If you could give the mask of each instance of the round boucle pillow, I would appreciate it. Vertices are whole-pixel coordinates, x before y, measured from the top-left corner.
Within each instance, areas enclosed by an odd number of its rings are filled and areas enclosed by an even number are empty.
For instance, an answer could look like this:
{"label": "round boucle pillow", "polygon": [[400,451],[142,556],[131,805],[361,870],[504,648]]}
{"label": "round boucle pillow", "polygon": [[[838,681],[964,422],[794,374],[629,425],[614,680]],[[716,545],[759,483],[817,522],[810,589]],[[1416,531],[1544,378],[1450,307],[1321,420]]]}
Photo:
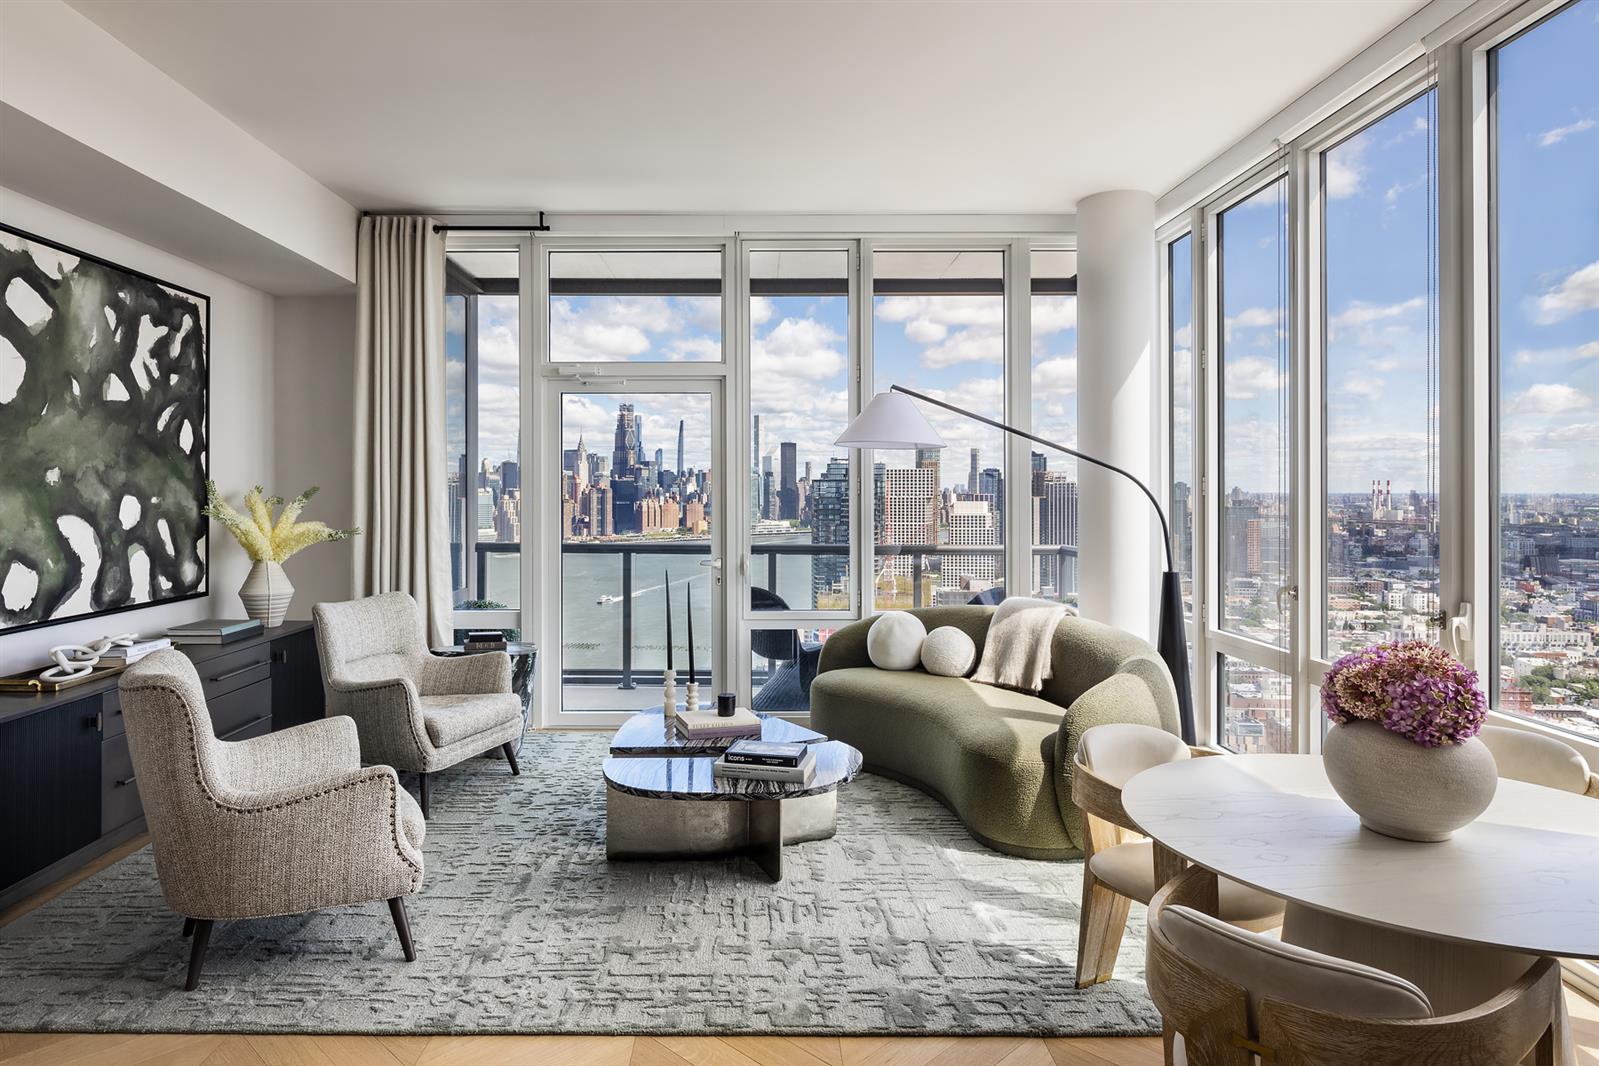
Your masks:
{"label": "round boucle pillow", "polygon": [[926,636],[925,625],[913,615],[902,611],[883,613],[870,626],[867,636],[867,649],[869,660],[879,669],[901,671],[914,669],[920,662],[923,642]]}
{"label": "round boucle pillow", "polygon": [[943,626],[934,629],[927,634],[921,649],[921,663],[924,669],[931,674],[952,677],[964,677],[974,666],[976,659],[976,647],[972,638],[962,630],[952,626]]}

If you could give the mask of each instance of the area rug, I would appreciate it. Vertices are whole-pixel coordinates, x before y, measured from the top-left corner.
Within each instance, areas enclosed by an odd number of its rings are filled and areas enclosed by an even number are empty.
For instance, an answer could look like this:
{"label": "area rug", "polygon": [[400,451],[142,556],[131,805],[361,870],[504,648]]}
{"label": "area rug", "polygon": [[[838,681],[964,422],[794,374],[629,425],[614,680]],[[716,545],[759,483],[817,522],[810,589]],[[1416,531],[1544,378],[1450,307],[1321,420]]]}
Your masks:
{"label": "area rug", "polygon": [[426,880],[408,906],[420,959],[406,964],[383,902],[296,917],[217,924],[200,990],[182,991],[188,944],[160,894],[150,849],[134,853],[0,931],[0,1031],[336,1033],[903,1034],[1147,1035],[1159,1032],[1158,1016],[1143,989],[1142,908],[1135,908],[1114,980],[1079,992],[1073,985],[1082,864],[1022,860],[985,850],[938,802],[903,784],[865,773],[842,791],[836,837],[786,848],[783,881],[772,885],[748,859],[608,864],[605,854],[604,734],[531,734],[516,778],[497,760],[477,759],[436,777],[426,844]]}

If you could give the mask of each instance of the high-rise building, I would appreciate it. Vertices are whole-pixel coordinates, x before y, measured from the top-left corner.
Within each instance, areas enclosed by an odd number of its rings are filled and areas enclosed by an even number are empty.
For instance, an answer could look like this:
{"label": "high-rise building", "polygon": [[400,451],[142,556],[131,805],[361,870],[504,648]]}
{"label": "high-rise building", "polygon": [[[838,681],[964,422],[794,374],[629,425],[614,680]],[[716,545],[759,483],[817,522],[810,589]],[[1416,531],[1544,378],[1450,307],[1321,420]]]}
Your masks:
{"label": "high-rise building", "polygon": [[1001,471],[996,468],[986,468],[980,472],[978,479],[978,494],[991,500],[999,542],[1003,544],[1005,527],[1004,519],[1005,509],[1005,494],[1004,481]]}
{"label": "high-rise building", "polygon": [[[1079,499],[1077,482],[1064,472],[1045,472],[1043,476],[1038,503],[1038,526],[1034,541],[1042,547],[1077,546],[1079,529]],[[1057,553],[1038,557],[1038,584],[1053,590],[1056,598],[1077,592],[1077,556]]]}
{"label": "high-rise building", "polygon": [[[883,509],[878,543],[893,545],[933,545],[937,543],[938,529],[937,495],[933,470],[925,469],[879,468],[883,474],[877,495]],[[909,575],[912,569],[912,560],[907,554],[888,558],[887,570],[897,575]]]}
{"label": "high-rise building", "polygon": [[[813,544],[846,545],[850,540],[850,519],[849,462],[845,459],[831,459],[821,477],[810,483],[812,540]],[[812,581],[813,605],[819,596],[844,590],[849,571],[848,555],[817,555],[812,562]]]}
{"label": "high-rise building", "polygon": [[685,420],[680,419],[678,428],[676,462],[673,472],[680,478],[684,470],[685,460]]}
{"label": "high-rise building", "polygon": [[613,447],[611,470],[614,476],[620,477],[629,475],[642,460],[639,422],[632,403],[620,403],[618,408]]}
{"label": "high-rise building", "polygon": [[519,463],[514,460],[506,460],[501,464],[500,473],[502,490],[507,494],[520,490]]}
{"label": "high-rise building", "polygon": [[774,491],[773,474],[769,467],[761,475],[761,517],[766,520],[775,517],[774,511],[776,504],[774,497]]}
{"label": "high-rise building", "polygon": [[791,441],[785,441],[780,444],[779,517],[782,520],[795,520],[799,517],[797,485],[797,444]]}
{"label": "high-rise building", "polygon": [[[989,502],[985,500],[960,500],[951,504],[949,514],[949,545],[959,547],[993,547],[1000,543],[994,513]],[[955,587],[964,579],[989,583],[996,581],[1001,571],[997,555],[970,553],[954,553],[942,561],[942,585]]]}
{"label": "high-rise building", "polygon": [[752,460],[752,468],[758,472],[761,470],[761,415],[753,415],[753,432],[751,456]]}
{"label": "high-rise building", "polygon": [[975,493],[979,491],[980,450],[973,447],[970,451],[970,466],[965,488],[966,493]]}

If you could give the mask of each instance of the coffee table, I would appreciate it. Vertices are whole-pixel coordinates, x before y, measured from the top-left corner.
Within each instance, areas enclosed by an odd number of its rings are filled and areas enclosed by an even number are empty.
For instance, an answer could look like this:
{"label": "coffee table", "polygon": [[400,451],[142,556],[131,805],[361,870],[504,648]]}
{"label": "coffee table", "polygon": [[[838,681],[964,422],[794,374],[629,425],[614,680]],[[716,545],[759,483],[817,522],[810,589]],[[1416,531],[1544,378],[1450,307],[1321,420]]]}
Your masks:
{"label": "coffee table", "polygon": [[[777,718],[772,730],[793,729],[815,736],[816,771],[809,786],[775,782],[717,779],[712,772],[718,753],[670,755],[639,754],[613,755],[604,760],[603,772],[607,786],[607,857],[612,860],[707,858],[747,853],[774,882],[782,880],[782,845],[830,838],[836,831],[837,789],[857,775],[864,759],[858,750]],[[621,728],[612,746],[631,737],[640,742],[667,744],[660,712],[643,712]]]}
{"label": "coffee table", "polygon": [[[634,714],[618,730],[611,742],[610,755],[622,757],[655,756],[678,756],[698,754],[719,755],[738,738],[714,738],[691,741],[680,736],[673,725],[665,721],[661,707],[651,707]],[[824,735],[784,719],[766,713],[756,712],[762,723],[761,741],[810,744],[826,741]],[[702,702],[701,710],[711,710],[713,705]]]}

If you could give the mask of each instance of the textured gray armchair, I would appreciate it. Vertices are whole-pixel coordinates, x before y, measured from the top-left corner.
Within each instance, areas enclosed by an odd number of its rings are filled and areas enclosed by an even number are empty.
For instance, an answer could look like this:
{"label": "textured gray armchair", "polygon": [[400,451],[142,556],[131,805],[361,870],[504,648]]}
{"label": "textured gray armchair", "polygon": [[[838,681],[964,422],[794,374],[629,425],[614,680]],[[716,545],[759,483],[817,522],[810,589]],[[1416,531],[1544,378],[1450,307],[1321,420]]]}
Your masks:
{"label": "textured gray armchair", "polygon": [[238,742],[217,740],[193,662],[177,651],[160,651],[140,660],[122,674],[119,685],[131,755],[153,843],[160,885],[167,903],[185,919],[184,934],[193,936],[186,988],[197,987],[213,921],[295,914],[340,905],[387,899],[408,962],[416,958],[402,899],[422,885],[425,821],[390,766],[362,767],[354,722],[347,718],[331,718]]}
{"label": "textured gray armchair", "polygon": [[347,715],[356,721],[363,759],[420,773],[422,814],[429,813],[429,774],[500,747],[514,776],[520,773],[512,743],[523,728],[522,707],[512,688],[511,658],[504,651],[457,657],[432,656],[423,641],[423,622],[416,602],[406,593],[388,593],[357,600],[315,605],[313,615],[325,686],[327,715]]}

